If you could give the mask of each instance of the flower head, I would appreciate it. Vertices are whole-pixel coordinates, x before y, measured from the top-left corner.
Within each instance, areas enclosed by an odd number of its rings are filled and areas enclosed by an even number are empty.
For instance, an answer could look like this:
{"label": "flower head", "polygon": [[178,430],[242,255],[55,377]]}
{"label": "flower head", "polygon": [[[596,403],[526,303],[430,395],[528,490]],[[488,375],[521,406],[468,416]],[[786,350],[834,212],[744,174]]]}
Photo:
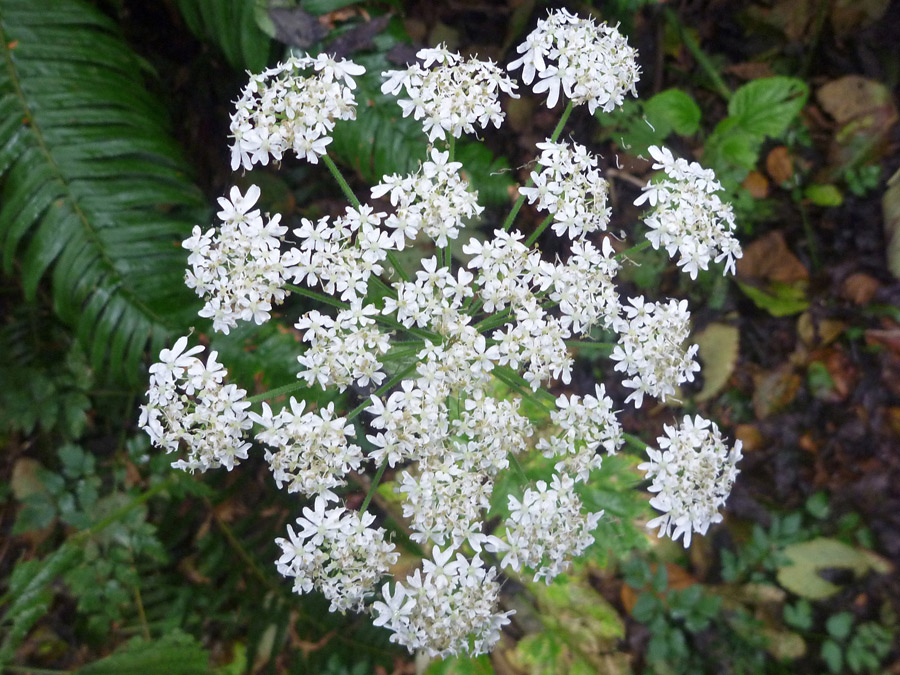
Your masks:
{"label": "flower head", "polygon": [[636,62],[636,52],[616,29],[604,23],[597,25],[590,19],[582,19],[562,9],[550,12],[547,18],[539,21],[535,29],[517,49],[521,56],[508,65],[509,71],[522,67],[524,82],[530,85],[537,75],[534,93],[548,93],[547,105],[552,108],[558,103],[560,92],[576,105],[587,104],[592,115],[598,107],[606,113],[623,104],[625,93],[636,95],[635,87],[641,72]]}
{"label": "flower head", "polygon": [[693,533],[705,534],[710,524],[720,522],[723,516],[717,510],[725,503],[738,472],[736,464],[742,457],[740,440],[728,451],[717,425],[700,417],[685,416],[680,426],[675,427],[666,425],[664,429],[666,435],[657,439],[660,450],[647,449],[649,461],[638,466],[652,482],[649,491],[657,494],[650,500],[651,506],[664,513],[647,524],[650,529],[659,528],[658,537],[669,536],[675,541],[681,536],[686,549],[690,544]]}

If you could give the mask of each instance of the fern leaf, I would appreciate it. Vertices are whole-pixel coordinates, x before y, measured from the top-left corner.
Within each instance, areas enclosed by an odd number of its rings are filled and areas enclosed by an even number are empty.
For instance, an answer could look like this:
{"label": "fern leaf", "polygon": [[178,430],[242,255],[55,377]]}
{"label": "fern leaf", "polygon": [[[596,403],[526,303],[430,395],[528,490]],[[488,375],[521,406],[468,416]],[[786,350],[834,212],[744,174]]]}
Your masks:
{"label": "fern leaf", "polygon": [[50,276],[54,308],[63,319],[75,327],[96,368],[105,366],[135,382],[139,364],[148,347],[156,353],[169,333],[189,325],[197,303],[183,285],[185,257],[178,245],[196,222],[206,222],[208,211],[198,189],[186,178],[187,168],[179,148],[167,132],[165,111],[141,84],[139,60],[117,34],[115,24],[96,9],[79,0],[0,0],[0,244],[5,272],[18,265],[27,299],[33,299],[41,281]]}

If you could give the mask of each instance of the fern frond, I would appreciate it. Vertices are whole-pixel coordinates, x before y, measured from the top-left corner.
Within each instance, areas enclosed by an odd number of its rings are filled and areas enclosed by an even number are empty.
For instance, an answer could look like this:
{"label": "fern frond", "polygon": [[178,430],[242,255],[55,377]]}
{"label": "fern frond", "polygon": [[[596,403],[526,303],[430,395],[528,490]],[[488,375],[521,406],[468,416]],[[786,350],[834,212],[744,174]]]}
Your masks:
{"label": "fern frond", "polygon": [[155,354],[171,331],[188,326],[197,305],[183,283],[185,256],[178,246],[196,222],[206,222],[208,212],[199,190],[186,177],[186,165],[179,148],[167,132],[165,110],[142,85],[140,61],[119,36],[114,23],[96,9],[78,0],[0,0],[0,244],[5,272],[10,273],[17,262],[27,299],[34,299],[40,280],[50,275],[54,307],[63,320],[74,326],[97,368],[107,364],[112,372],[136,380],[139,363],[148,346]]}

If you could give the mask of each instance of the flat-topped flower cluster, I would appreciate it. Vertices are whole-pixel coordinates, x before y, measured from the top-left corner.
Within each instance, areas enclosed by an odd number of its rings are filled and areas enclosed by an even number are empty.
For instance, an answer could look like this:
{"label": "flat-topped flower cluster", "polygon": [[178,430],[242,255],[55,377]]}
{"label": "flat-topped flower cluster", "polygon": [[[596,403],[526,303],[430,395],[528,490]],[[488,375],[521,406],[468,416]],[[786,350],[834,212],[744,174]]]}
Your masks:
{"label": "flat-topped flower cluster", "polygon": [[[312,500],[279,544],[283,553],[276,566],[299,593],[321,590],[335,611],[370,611],[397,643],[439,656],[490,651],[513,612],[499,608],[502,576],[526,574],[549,583],[594,541],[593,531],[604,512],[586,512],[578,490],[625,443],[615,404],[601,383],[591,395],[548,395],[545,386],[572,381],[571,342],[606,335],[613,367],[632,391],[625,402],[640,407],[646,395],[666,400],[697,372],[696,346],[687,345],[690,323],[687,301],[651,302],[641,297],[623,300],[615,280],[622,263],[605,231],[610,217],[608,188],[595,156],[579,143],[558,141],[558,132],[539,145],[539,166],[519,194],[549,216],[543,225],[567,241],[564,259],[548,260],[510,225],[462,244],[466,262],[453,258],[450,245],[483,210],[453,157],[452,138],[503,122],[500,94],[514,95],[515,85],[494,63],[462,58],[441,46],[419,52],[421,64],[385,74],[384,90],[398,95],[403,114],[419,119],[431,142],[449,138],[447,149],[432,148],[417,173],[385,176],[371,191],[372,204],[360,203],[353,193],[343,215],[302,221],[289,235],[277,216],[260,216],[256,186],[221,200],[220,227],[194,231],[184,245],[190,252],[187,282],[206,302],[200,315],[212,318],[214,329],[226,333],[240,321],[266,322],[291,291],[325,302],[294,320],[305,348],[298,357],[300,385],[363,392],[363,404],[343,415],[332,404],[311,410],[294,396],[280,410],[264,403],[254,412],[244,391],[228,384],[213,351],[205,365],[182,337],[151,369],[151,388],[140,419],[156,446],[188,455],[174,465],[191,471],[239,464],[251,446],[244,436],[254,426],[277,486]],[[364,74],[360,65],[321,56],[301,57],[252,77],[232,117],[233,167],[280,161],[286,151],[337,170],[326,152],[335,123],[355,117],[354,78]],[[611,111],[635,85],[639,72],[634,52],[616,29],[557,11],[538,24],[509,68],[523,67],[523,79],[554,106],[559,97]],[[667,429],[646,465],[660,534],[689,540],[715,522],[736,474],[740,448],[728,452],[715,424],[698,418]],[[651,153],[667,179],[649,185],[642,197],[655,208],[647,219],[651,244],[681,255],[679,265],[693,276],[713,258],[731,266],[739,255],[730,208],[717,200],[714,176],[655,147]],[[367,508],[385,469],[392,468],[405,528],[430,555],[404,580],[383,581],[400,554]],[[497,479],[518,456],[534,450],[555,461],[552,475],[506,497],[507,520],[486,528]],[[351,473],[378,468],[361,511],[348,510],[341,502]],[[417,241],[431,241],[436,251],[409,275],[394,256]],[[523,397],[550,410],[551,429],[537,429],[519,408]],[[365,428],[355,420],[362,411],[368,414]]]}

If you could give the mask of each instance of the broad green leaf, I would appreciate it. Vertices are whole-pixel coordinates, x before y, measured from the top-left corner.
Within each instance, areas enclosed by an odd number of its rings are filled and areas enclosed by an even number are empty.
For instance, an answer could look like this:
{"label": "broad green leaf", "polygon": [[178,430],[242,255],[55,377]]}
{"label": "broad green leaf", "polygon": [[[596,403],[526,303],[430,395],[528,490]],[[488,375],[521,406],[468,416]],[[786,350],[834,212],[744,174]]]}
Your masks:
{"label": "broad green leaf", "polygon": [[762,137],[779,137],[788,127],[806,103],[809,91],[807,86],[801,79],[778,76],[753,80],[740,87],[733,95],[728,106],[729,116],[736,119],[737,123],[745,132]]}
{"label": "broad green leaf", "polygon": [[644,113],[650,123],[656,128],[657,132],[665,136],[673,130],[680,135],[687,136],[692,135],[698,131],[701,114],[700,108],[688,94],[679,89],[669,89],[655,95],[644,103]]}

